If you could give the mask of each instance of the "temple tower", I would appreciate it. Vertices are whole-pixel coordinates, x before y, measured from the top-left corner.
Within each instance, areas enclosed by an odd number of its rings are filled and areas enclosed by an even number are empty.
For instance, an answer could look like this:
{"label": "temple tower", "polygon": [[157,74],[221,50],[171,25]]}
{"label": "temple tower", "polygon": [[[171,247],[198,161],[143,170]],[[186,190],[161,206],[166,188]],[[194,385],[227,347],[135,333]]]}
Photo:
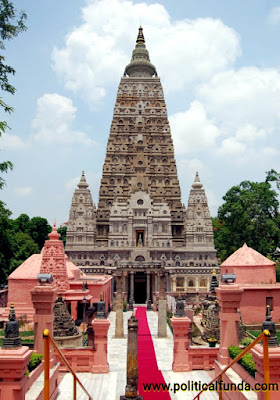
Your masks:
{"label": "temple tower", "polygon": [[199,176],[197,171],[196,174],[195,179],[191,189],[188,202],[188,206],[186,214],[185,224],[186,240],[186,248],[193,250],[210,251],[215,252],[213,234],[212,222],[210,217],[210,213],[207,199],[203,185],[200,181]]}
{"label": "temple tower", "polygon": [[97,242],[107,243],[109,228],[110,209],[117,202],[126,205],[133,193],[140,190],[149,194],[154,204],[166,202],[171,211],[171,222],[174,244],[183,242],[184,218],[181,200],[181,194],[174,155],[174,151],[167,114],[166,106],[163,93],[163,89],[155,68],[150,61],[143,34],[143,30],[140,26],[131,61],[126,67],[118,89],[117,95],[107,148],[99,194],[97,217]]}
{"label": "temple tower", "polygon": [[84,172],[83,172],[77,188],[74,193],[72,200],[67,230],[67,242],[65,250],[68,254],[69,258],[72,259],[77,253],[77,256],[81,255],[80,251],[85,251],[93,246],[95,241],[96,221],[96,213],[91,194],[87,184]]}
{"label": "temple tower", "polygon": [[130,63],[126,67],[119,85],[107,147],[99,193],[98,207],[96,211],[83,173],[73,197],[67,231],[66,251],[70,259],[88,274],[113,274],[121,277],[123,298],[140,304],[155,299],[154,295],[159,291],[159,274],[164,278],[166,291],[172,292],[177,291],[185,292],[195,299],[196,293],[205,292],[210,288],[211,274],[213,267],[217,268],[217,260],[213,242],[212,225],[205,192],[197,174],[192,187],[187,211],[182,203],[172,140],[162,86],[154,65],[151,63],[143,34],[143,29],[140,27]]}

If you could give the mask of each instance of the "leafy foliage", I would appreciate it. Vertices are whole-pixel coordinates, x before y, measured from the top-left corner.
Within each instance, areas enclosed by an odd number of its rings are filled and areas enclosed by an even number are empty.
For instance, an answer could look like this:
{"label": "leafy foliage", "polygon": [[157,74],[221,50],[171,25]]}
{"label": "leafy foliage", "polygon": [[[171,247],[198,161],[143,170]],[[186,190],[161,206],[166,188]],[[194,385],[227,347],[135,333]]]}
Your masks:
{"label": "leafy foliage", "polygon": [[28,371],[31,372],[42,362],[43,356],[42,354],[36,353],[32,353],[30,359],[28,366]]}
{"label": "leafy foliage", "polygon": [[223,197],[224,203],[218,210],[218,217],[213,219],[213,223],[215,246],[222,261],[243,245],[245,243],[265,256],[272,255],[280,241],[280,225],[279,204],[277,197],[277,193],[272,189],[269,181],[259,182],[242,181],[239,186],[232,187]]}
{"label": "leafy foliage", "polygon": [[[257,372],[256,367],[255,369],[255,364],[253,360],[252,354],[246,353],[238,362],[239,363],[248,371],[250,375],[255,376],[255,372]],[[243,351],[237,346],[231,346],[228,348],[229,354],[229,356],[233,359],[234,359]]]}
{"label": "leafy foliage", "polygon": [[64,246],[65,248],[66,243],[66,239],[67,227],[65,226],[61,226],[63,227],[59,227],[57,230],[58,234],[59,232],[60,234],[61,235],[59,239],[63,241]]}
{"label": "leafy foliage", "polygon": [[33,254],[38,254],[43,246],[46,239],[48,238],[48,234],[52,229],[45,218],[37,217],[30,219],[28,215],[22,214],[14,220],[10,219],[11,213],[8,209],[5,208],[5,204],[0,202],[0,262],[1,266],[0,273],[0,283],[6,283],[8,276],[21,264],[29,257]]}
{"label": "leafy foliage", "polygon": [[[19,33],[24,31],[27,29],[24,22],[27,17],[25,13],[21,11],[18,16],[12,2],[5,0],[0,0],[0,50],[5,51],[4,40],[10,40],[18,36]],[[0,53],[0,87],[2,91],[14,94],[16,89],[9,82],[9,76],[15,74],[14,68],[6,64],[5,63],[5,57]],[[0,163],[0,173],[7,172],[13,168],[13,164],[9,161],[4,162]],[[9,113],[13,112],[13,108],[8,105],[0,98],[0,105],[4,110],[4,111]],[[8,127],[6,121],[0,121],[0,137],[5,131]],[[5,180],[0,176],[0,189],[4,186]]]}

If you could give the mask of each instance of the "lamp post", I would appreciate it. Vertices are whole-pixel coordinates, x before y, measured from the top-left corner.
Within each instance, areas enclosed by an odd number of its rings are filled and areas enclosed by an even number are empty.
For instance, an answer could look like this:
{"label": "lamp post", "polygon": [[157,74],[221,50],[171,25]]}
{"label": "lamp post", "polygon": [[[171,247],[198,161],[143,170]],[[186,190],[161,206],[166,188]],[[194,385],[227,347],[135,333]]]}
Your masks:
{"label": "lamp post", "polygon": [[85,344],[85,310],[87,299],[86,301],[85,295],[82,301],[83,305],[83,347]]}

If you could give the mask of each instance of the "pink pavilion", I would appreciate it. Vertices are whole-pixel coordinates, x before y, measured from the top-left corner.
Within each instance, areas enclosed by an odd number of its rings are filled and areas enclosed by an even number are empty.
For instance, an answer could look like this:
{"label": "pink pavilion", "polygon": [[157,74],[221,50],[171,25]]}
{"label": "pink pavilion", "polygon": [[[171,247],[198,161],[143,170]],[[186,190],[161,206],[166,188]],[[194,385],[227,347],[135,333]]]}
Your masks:
{"label": "pink pavilion", "polygon": [[6,319],[9,313],[10,304],[14,302],[17,318],[21,316],[26,315],[28,321],[33,321],[34,310],[31,297],[31,290],[38,284],[37,275],[40,273],[48,273],[52,274],[58,293],[61,293],[71,311],[72,319],[82,318],[82,302],[85,297],[87,304],[87,308],[93,304],[99,302],[101,294],[106,306],[106,313],[109,310],[111,301],[111,276],[101,275],[87,276],[69,260],[64,251],[63,242],[59,239],[60,235],[57,231],[55,223],[49,236],[50,240],[46,240],[45,244],[40,254],[35,254],[31,256],[19,266],[16,270],[12,272],[8,279],[8,307],[0,309],[0,315]]}

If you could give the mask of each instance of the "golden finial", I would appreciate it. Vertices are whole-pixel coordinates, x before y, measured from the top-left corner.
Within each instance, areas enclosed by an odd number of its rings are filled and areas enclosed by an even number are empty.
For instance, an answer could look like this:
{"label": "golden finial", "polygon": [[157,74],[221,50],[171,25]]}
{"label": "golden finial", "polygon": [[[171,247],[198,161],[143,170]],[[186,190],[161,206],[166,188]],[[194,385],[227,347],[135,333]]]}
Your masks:
{"label": "golden finial", "polygon": [[212,274],[212,275],[216,275],[216,269],[213,269]]}

